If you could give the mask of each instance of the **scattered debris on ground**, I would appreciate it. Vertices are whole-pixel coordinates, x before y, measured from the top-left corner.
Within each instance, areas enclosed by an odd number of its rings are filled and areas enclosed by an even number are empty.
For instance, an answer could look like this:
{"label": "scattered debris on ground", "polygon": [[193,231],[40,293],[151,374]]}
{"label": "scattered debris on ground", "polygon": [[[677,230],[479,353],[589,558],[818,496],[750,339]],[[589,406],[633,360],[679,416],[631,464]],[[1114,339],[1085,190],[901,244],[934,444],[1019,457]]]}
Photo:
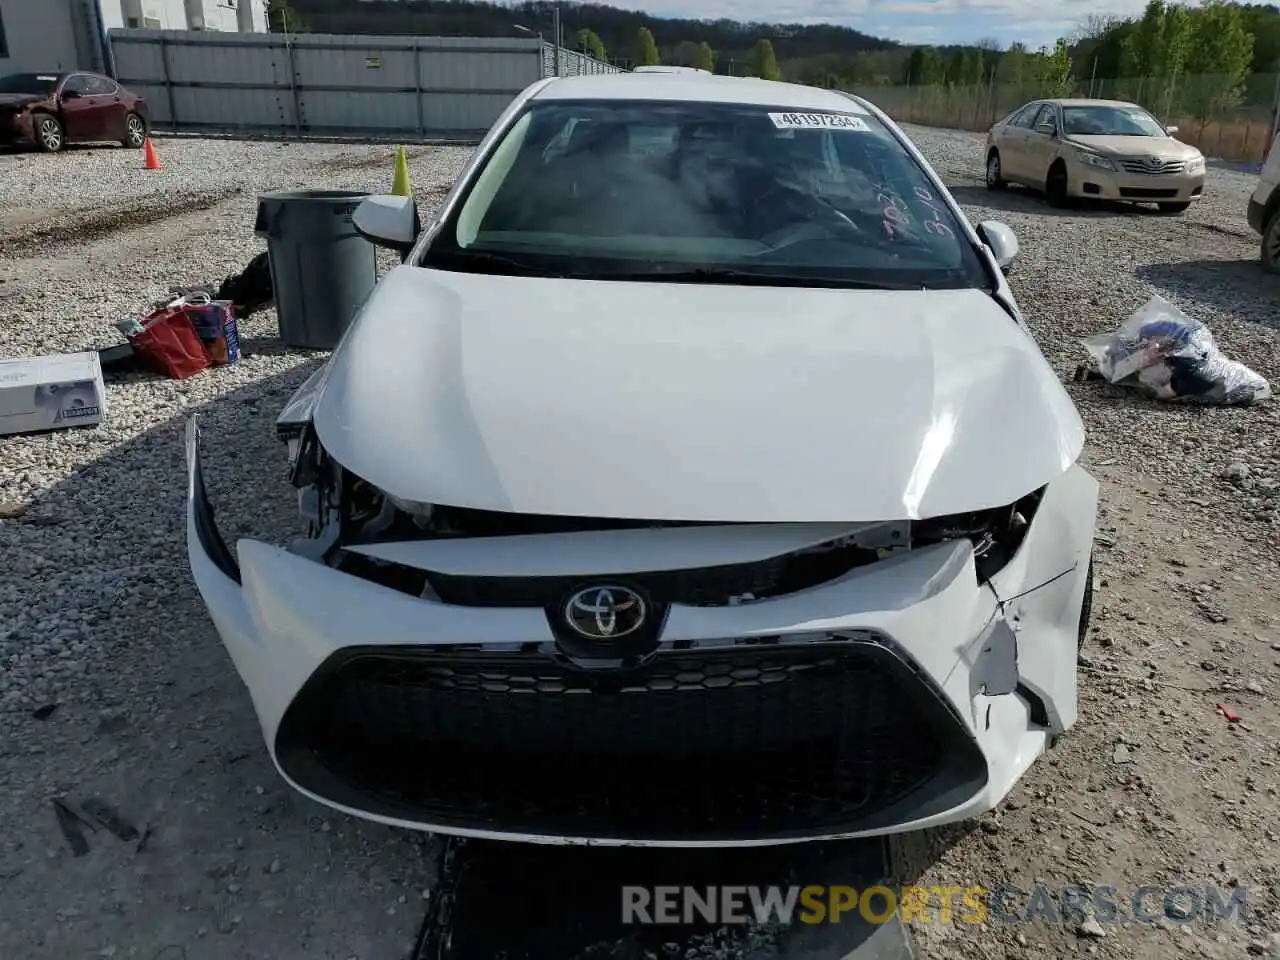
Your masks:
{"label": "scattered debris on ground", "polygon": [[1211,405],[1250,405],[1270,398],[1270,388],[1267,380],[1240,362],[1229,359],[1219,350],[1208,327],[1188,317],[1163,297],[1155,296],[1112,332],[1099,334],[1086,340],[1085,344],[1102,378],[1113,385],[1134,388],[1155,399]]}

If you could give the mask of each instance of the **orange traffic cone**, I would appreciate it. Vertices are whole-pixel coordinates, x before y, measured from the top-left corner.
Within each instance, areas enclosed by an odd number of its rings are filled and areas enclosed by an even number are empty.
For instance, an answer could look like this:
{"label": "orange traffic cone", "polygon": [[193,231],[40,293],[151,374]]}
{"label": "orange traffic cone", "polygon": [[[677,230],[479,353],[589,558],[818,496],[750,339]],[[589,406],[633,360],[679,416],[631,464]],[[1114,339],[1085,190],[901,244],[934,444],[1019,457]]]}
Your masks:
{"label": "orange traffic cone", "polygon": [[150,137],[147,137],[144,144],[145,156],[145,170],[162,170],[163,167]]}

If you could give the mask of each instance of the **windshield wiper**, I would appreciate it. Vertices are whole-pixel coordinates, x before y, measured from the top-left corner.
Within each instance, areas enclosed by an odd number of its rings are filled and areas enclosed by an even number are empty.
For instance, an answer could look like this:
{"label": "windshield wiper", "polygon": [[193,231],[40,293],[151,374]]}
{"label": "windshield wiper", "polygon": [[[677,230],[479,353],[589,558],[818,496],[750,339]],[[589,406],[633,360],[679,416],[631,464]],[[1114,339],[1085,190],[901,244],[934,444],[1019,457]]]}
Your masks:
{"label": "windshield wiper", "polygon": [[429,249],[421,265],[427,267],[490,274],[505,274],[525,276],[563,276],[562,273],[545,271],[512,257],[480,250],[441,250],[433,251]]}
{"label": "windshield wiper", "polygon": [[599,275],[599,279],[644,282],[697,283],[789,287],[838,288],[873,290],[916,290],[924,288],[924,284],[807,276],[741,270],[733,268],[696,268],[687,270],[651,271],[628,273],[608,273]]}

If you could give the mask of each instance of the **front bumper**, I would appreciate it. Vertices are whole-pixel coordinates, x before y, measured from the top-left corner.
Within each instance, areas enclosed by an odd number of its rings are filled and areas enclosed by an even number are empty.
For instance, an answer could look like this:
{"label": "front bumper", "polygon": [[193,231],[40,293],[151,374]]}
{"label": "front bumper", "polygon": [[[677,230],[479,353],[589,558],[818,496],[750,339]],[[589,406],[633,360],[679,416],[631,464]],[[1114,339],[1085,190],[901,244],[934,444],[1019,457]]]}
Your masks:
{"label": "front bumper", "polygon": [[34,143],[34,132],[31,114],[25,112],[0,114],[0,143],[9,144],[22,143],[27,144]]}
{"label": "front bumper", "polygon": [[1156,174],[1134,173],[1121,170],[1110,171],[1076,161],[1071,164],[1069,176],[1070,191],[1073,196],[1089,198],[1138,202],[1160,202],[1169,203],[1194,202],[1202,196],[1206,173],[1191,174]]}
{"label": "front bumper", "polygon": [[1076,711],[1076,637],[1097,499],[1097,484],[1078,467],[1050,486],[1020,552],[990,586],[979,586],[969,542],[943,543],[862,567],[826,585],[770,600],[723,607],[670,606],[656,655],[638,670],[585,672],[563,662],[546,615],[539,608],[465,607],[424,600],[247,539],[228,552],[211,521],[194,424],[188,430],[188,542],[193,575],[223,642],[250,694],[270,753],[281,775],[299,791],[338,810],[393,825],[460,835],[538,842],[670,846],[738,846],[887,834],[967,819],[995,806],[1055,735],[1072,726]]}

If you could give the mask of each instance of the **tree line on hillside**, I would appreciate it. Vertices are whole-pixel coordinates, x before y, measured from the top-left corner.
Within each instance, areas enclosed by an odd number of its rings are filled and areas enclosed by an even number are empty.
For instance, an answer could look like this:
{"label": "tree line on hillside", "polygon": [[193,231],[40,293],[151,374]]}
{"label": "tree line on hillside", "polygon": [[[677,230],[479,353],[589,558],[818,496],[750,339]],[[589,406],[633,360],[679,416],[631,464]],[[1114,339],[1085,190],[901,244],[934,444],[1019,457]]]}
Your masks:
{"label": "tree line on hillside", "polygon": [[1197,7],[1165,0],[1150,0],[1141,17],[1091,17],[1070,37],[1060,39],[1053,48],[1034,51],[1017,42],[1004,49],[992,41],[964,47],[926,47],[861,53],[849,58],[829,58],[783,64],[784,75],[803,82],[842,87],[909,85],[919,87],[977,87],[991,85],[1023,90],[1028,97],[1070,93],[1117,96],[1139,100],[1152,109],[1197,118],[1202,124],[1246,102],[1271,106],[1275,79],[1261,76],[1280,71],[1280,7],[1209,0]]}
{"label": "tree line on hillside", "polygon": [[[1157,111],[1200,119],[1200,127],[1244,103],[1264,112],[1274,97],[1274,79],[1262,75],[1280,71],[1280,7],[1213,0],[1195,6],[1174,0],[1151,0],[1140,18],[1091,17],[1072,35],[1035,51],[1018,42],[1005,48],[992,40],[965,46],[908,46],[834,25],[785,25],[655,17],[598,3],[560,3],[561,27],[565,45],[627,67],[663,63],[690,66],[722,73],[780,78],[824,87],[854,89],[898,87],[987,90],[981,106],[971,109],[971,122],[978,123],[1008,100],[1074,92],[1134,99]],[[554,3],[543,0],[503,3],[473,0],[267,0],[272,28],[350,34],[405,34],[451,36],[518,36],[530,30],[551,39]],[[945,109],[951,109],[955,96],[947,94]]]}
{"label": "tree line on hillside", "polygon": [[[759,40],[768,40],[777,62],[829,55],[852,57],[864,51],[901,49],[901,45],[842,26],[748,23],[728,19],[708,20],[656,17],[599,3],[561,2],[561,29],[567,46],[588,52],[627,66],[636,65],[640,30],[650,31],[661,63],[699,65],[706,63],[706,50],[694,51],[706,44],[719,72],[746,72],[759,64]],[[554,3],[542,0],[502,4],[475,0],[268,0],[269,16],[273,31],[289,23],[290,29],[337,34],[510,37],[532,30],[551,40]]]}

